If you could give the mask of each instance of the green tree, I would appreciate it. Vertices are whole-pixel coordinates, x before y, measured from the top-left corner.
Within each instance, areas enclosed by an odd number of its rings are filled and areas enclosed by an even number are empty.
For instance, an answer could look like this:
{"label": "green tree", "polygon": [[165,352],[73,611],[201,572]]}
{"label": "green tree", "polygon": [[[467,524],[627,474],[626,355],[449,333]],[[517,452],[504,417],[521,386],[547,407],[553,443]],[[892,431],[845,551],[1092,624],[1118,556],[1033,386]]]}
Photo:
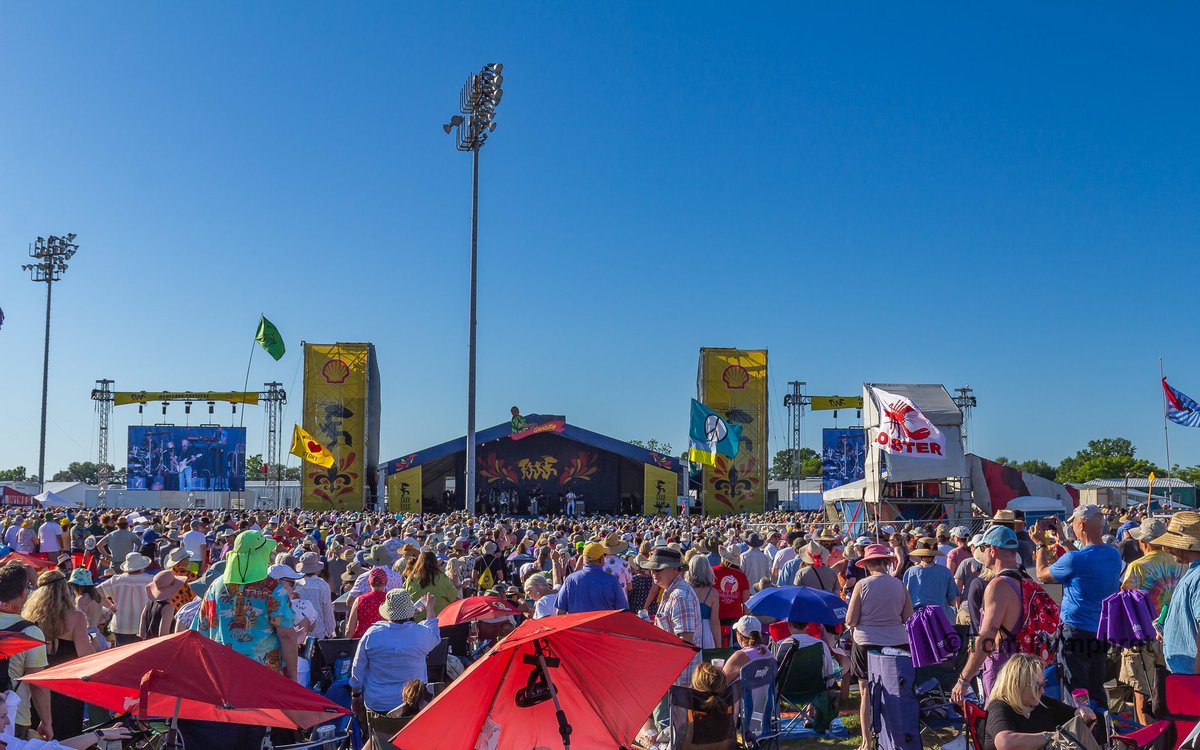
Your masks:
{"label": "green tree", "polygon": [[1064,458],[1057,469],[1055,480],[1061,482],[1083,483],[1098,478],[1146,477],[1152,472],[1163,475],[1163,470],[1148,460],[1135,458],[1136,449],[1132,442],[1124,438],[1104,438],[1090,441],[1085,449],[1081,450],[1074,456]]}
{"label": "green tree", "polygon": [[[794,465],[793,449],[784,449],[776,453],[769,471],[769,477],[773,480],[786,480],[791,478]],[[801,477],[821,477],[821,463],[819,455],[815,450],[808,448],[800,448],[799,454]]]}
{"label": "green tree", "polygon": [[654,438],[645,441],[637,440],[628,440],[627,442],[631,444],[660,454],[669,456],[672,455],[673,448],[670,443],[660,441]]}
{"label": "green tree", "polygon": [[88,461],[70,463],[66,469],[56,472],[52,477],[51,481],[82,482],[92,485],[98,484],[100,464]]}
{"label": "green tree", "polygon": [[[247,455],[245,466],[246,479],[250,481],[266,480],[267,475],[261,470],[265,463],[262,454]],[[300,480],[302,467],[287,467],[282,464],[277,464],[277,475],[283,480]]]}
{"label": "green tree", "polygon": [[18,466],[14,468],[0,470],[0,481],[25,481],[28,479],[26,467],[22,466]]}
{"label": "green tree", "polygon": [[1004,457],[998,457],[995,462],[1053,481],[1056,477],[1058,469],[1054,466],[1045,461],[1038,459],[1031,459],[1024,461],[1018,461]]}
{"label": "green tree", "polygon": [[1187,467],[1181,467],[1176,463],[1172,469],[1171,474],[1173,478],[1180,479],[1194,485],[1200,486],[1200,464]]}

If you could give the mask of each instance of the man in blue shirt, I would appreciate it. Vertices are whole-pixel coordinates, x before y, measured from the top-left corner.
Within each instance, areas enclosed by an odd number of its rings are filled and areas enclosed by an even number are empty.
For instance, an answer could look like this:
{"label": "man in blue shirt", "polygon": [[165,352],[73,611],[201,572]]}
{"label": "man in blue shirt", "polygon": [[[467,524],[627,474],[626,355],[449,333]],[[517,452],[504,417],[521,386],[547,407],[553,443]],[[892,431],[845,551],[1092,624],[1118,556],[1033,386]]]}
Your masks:
{"label": "man in blue shirt", "polygon": [[610,610],[627,610],[628,606],[626,594],[617,577],[604,570],[603,565],[608,550],[602,543],[592,542],[583,548],[583,559],[585,564],[583,568],[568,575],[558,592],[555,605],[559,613],[575,613]]}
{"label": "man in blue shirt", "polygon": [[[1059,583],[1063,584],[1061,650],[1067,686],[1070,690],[1087,689],[1091,700],[1106,706],[1105,679],[1107,643],[1096,638],[1102,601],[1117,591],[1123,563],[1117,549],[1103,543],[1105,520],[1101,508],[1095,505],[1080,505],[1072,514],[1071,529],[1082,548],[1065,554],[1049,565],[1049,544],[1043,543],[1036,552],[1037,579],[1044,583]],[[1060,540],[1065,538],[1061,523],[1055,520],[1055,529]]]}
{"label": "man in blue shirt", "polygon": [[1188,567],[1175,586],[1167,605],[1162,638],[1165,661],[1170,672],[1177,674],[1200,674],[1200,659],[1197,655],[1197,637],[1200,618],[1200,512],[1182,511],[1172,515],[1166,533],[1153,539],[1150,543],[1168,550],[1179,563]]}

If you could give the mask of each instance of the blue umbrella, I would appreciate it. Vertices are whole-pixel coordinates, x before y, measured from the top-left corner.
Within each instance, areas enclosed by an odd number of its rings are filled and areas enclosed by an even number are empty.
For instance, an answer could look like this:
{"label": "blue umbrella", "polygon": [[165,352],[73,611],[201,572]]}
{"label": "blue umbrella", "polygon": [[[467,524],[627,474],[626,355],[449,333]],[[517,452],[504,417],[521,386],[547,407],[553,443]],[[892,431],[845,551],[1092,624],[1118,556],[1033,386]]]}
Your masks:
{"label": "blue umbrella", "polygon": [[783,586],[763,590],[751,597],[746,604],[747,608],[752,614],[770,617],[783,621],[820,623],[832,625],[844,622],[847,609],[846,602],[834,594],[814,588],[798,586]]}

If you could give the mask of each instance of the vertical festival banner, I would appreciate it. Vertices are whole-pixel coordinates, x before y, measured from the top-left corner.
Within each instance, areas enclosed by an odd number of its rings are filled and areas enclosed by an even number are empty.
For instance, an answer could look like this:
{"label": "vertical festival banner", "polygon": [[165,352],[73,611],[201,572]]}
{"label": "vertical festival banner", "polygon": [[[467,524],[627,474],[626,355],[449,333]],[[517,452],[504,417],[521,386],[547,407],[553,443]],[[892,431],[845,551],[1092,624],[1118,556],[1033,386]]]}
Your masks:
{"label": "vertical festival banner", "polygon": [[388,504],[388,511],[394,513],[407,513],[418,514],[422,512],[422,467],[418,465],[408,469],[389,476],[387,480]]}
{"label": "vertical festival banner", "polygon": [[679,477],[676,473],[651,464],[645,464],[643,504],[643,515],[672,515],[675,511],[676,498],[678,494]]}
{"label": "vertical festival banner", "polygon": [[703,510],[708,515],[764,511],[767,491],[768,447],[767,351],[717,348],[701,348],[698,377],[698,401],[724,415],[728,421],[743,426],[738,454],[733,459],[717,456],[716,466],[703,466]]}
{"label": "vertical festival banner", "polygon": [[368,500],[367,471],[368,375],[371,371],[371,344],[345,343],[327,345],[305,343],[304,348],[304,382],[303,427],[334,455],[334,464],[327,469],[307,462],[302,467],[301,506],[313,510],[361,511]]}

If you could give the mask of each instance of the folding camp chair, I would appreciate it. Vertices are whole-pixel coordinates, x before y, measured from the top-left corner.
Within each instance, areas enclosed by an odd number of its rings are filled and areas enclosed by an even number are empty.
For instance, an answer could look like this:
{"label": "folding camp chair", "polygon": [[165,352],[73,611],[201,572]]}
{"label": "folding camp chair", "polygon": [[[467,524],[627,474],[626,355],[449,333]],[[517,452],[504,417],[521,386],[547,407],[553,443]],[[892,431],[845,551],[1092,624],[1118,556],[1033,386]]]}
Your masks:
{"label": "folding camp chair", "polygon": [[672,686],[668,693],[670,715],[669,750],[737,750],[737,720],[741,687],[736,679],[725,691],[726,710],[719,713],[707,713],[697,710],[707,696],[686,686]]}
{"label": "folding camp chair", "polygon": [[450,643],[448,638],[442,638],[438,646],[428,653],[426,657],[426,663],[429,682],[445,682]]}
{"label": "folding camp chair", "polygon": [[1175,748],[1195,729],[1200,718],[1200,675],[1167,674],[1163,686],[1166,713],[1155,722],[1139,730],[1122,735],[1111,734],[1113,745],[1123,748]]}
{"label": "folding camp chair", "polygon": [[751,750],[767,750],[779,747],[780,723],[776,695],[777,665],[773,658],[755,659],[743,666],[735,683],[741,683],[741,714],[739,718],[739,726],[744,745]]}
{"label": "folding camp chair", "polygon": [[987,718],[987,714],[983,707],[971,700],[966,700],[964,704],[965,719],[964,728],[971,745],[972,750],[983,750]]}
{"label": "folding camp chair", "polygon": [[780,711],[795,712],[795,716],[787,721],[781,732],[789,733],[811,720],[813,730],[820,733],[827,732],[835,716],[833,703],[824,672],[824,645],[819,642],[799,649],[794,639],[782,642],[779,654],[780,663],[776,685],[776,693]]}

